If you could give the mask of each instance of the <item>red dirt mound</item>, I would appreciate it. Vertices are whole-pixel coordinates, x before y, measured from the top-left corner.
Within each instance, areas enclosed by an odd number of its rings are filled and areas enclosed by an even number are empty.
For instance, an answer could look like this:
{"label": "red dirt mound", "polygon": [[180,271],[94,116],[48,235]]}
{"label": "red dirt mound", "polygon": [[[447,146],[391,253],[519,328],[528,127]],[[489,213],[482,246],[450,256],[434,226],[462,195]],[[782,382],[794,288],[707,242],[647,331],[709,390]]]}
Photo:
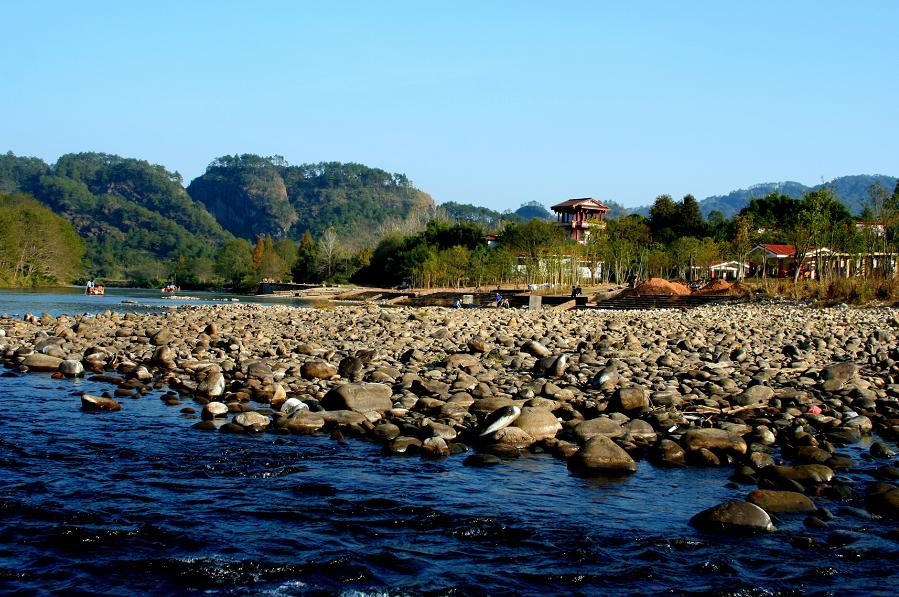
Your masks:
{"label": "red dirt mound", "polygon": [[720,279],[715,279],[696,291],[696,294],[704,295],[729,294],[732,285],[727,281]]}
{"label": "red dirt mound", "polygon": [[660,278],[650,278],[639,284],[634,288],[633,294],[638,296],[645,295],[666,295],[670,296],[679,295],[688,295],[692,293],[689,288],[682,284],[665,280]]}

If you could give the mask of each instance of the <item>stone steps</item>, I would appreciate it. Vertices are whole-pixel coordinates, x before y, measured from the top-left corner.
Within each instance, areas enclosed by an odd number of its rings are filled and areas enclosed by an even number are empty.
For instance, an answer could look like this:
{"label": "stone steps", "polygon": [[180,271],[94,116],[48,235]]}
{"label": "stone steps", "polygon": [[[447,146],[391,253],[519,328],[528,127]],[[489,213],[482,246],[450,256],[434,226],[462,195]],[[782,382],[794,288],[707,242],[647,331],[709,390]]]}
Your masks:
{"label": "stone steps", "polygon": [[618,296],[592,305],[588,308],[615,310],[660,309],[664,308],[679,309],[692,308],[707,305],[724,303],[734,301],[736,297],[725,295],[686,295],[680,296],[656,295],[631,296]]}

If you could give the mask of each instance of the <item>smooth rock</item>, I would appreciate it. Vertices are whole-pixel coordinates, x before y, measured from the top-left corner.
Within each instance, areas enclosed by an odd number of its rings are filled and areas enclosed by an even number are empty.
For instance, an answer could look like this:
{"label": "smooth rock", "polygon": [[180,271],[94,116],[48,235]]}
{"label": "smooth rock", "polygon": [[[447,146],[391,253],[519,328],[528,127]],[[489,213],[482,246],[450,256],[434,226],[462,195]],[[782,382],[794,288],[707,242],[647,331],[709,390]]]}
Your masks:
{"label": "smooth rock", "polygon": [[746,500],[762,508],[769,513],[800,512],[808,512],[816,510],[814,502],[808,497],[801,493],[790,491],[764,490],[760,489],[751,492]]}
{"label": "smooth rock", "polygon": [[80,360],[68,359],[62,361],[59,365],[59,371],[67,377],[76,377],[82,375],[84,372],[84,367]]}
{"label": "smooth rock", "polygon": [[22,364],[29,368],[31,370],[37,372],[51,372],[58,371],[63,359],[45,354],[35,352],[26,356]]}
{"label": "smooth rock", "polygon": [[388,385],[377,383],[349,383],[334,388],[327,393],[322,401],[322,406],[329,410],[350,410],[362,413],[369,411],[384,413],[390,410],[393,406],[391,401],[392,391]]}
{"label": "smooth rock", "polygon": [[235,424],[247,429],[254,431],[261,431],[268,427],[271,422],[269,417],[254,411],[245,412],[235,415],[232,421]]}
{"label": "smooth rock", "polygon": [[531,407],[525,406],[520,409],[520,414],[514,421],[512,425],[522,429],[526,432],[534,439],[538,441],[549,438],[555,437],[556,433],[562,429],[562,425],[551,411],[541,408]]}
{"label": "smooth rock", "polygon": [[754,504],[743,501],[732,501],[716,505],[693,516],[690,520],[690,524],[702,530],[738,535],[768,532],[775,530],[770,517],[766,511]]}
{"label": "smooth rock", "polygon": [[745,440],[737,434],[722,429],[708,428],[701,428],[699,429],[691,429],[686,432],[683,437],[684,446],[689,450],[698,450],[702,448],[713,450],[729,450],[742,454],[746,454],[747,446]]}
{"label": "smooth rock", "polygon": [[117,411],[121,410],[121,405],[113,399],[100,396],[96,396],[87,394],[82,394],[81,399],[81,406],[83,410],[90,411]]}
{"label": "smooth rock", "polygon": [[205,404],[201,412],[201,418],[205,420],[209,420],[227,415],[229,411],[228,406],[222,402],[212,401]]}
{"label": "smooth rock", "polygon": [[577,424],[574,429],[574,433],[582,442],[586,442],[598,435],[602,435],[608,437],[621,437],[625,432],[619,423],[607,417],[600,417],[593,419],[587,420]]}
{"label": "smooth rock", "polygon": [[612,440],[604,435],[597,435],[592,438],[568,460],[568,467],[573,471],[590,474],[596,473],[601,474],[629,474],[635,472],[638,467],[629,454]]}

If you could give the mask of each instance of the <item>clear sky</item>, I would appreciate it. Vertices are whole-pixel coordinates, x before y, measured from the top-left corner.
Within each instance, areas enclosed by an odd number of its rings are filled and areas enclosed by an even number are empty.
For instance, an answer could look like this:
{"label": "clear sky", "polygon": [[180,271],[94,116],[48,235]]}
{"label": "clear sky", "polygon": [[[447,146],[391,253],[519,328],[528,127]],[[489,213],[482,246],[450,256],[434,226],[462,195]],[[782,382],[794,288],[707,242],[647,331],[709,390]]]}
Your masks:
{"label": "clear sky", "polygon": [[404,174],[439,202],[458,201],[504,210],[534,199],[547,205],[573,196],[592,196],[632,206],[649,204],[659,193],[704,197],[757,183],[790,180],[813,184],[845,174],[899,174],[899,48],[896,44],[898,1],[606,2],[426,2],[109,1],[0,2],[0,149],[51,161],[68,152],[100,151],[145,159],[182,173],[187,181],[201,174],[213,157],[237,153],[282,154],[289,162],[352,161]]}

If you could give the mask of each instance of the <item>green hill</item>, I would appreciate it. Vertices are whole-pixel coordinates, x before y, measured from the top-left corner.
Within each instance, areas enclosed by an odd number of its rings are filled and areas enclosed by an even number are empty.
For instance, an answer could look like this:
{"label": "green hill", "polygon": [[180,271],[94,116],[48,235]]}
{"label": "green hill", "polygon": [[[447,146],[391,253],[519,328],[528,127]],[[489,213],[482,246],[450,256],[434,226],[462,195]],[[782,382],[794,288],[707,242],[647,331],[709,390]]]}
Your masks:
{"label": "green hill", "polygon": [[180,175],[166,171],[163,167],[143,161],[96,153],[69,154],[61,157],[52,167],[35,158],[18,157],[8,153],[0,157],[0,187],[7,192],[18,191],[29,193],[71,223],[87,244],[85,259],[90,274],[119,279],[164,278],[167,265],[179,259],[212,259],[219,244],[231,237],[202,205],[192,200],[181,185]]}
{"label": "green hill", "polygon": [[415,188],[405,176],[358,164],[333,162],[290,166],[279,156],[267,157],[245,154],[238,156],[224,156],[213,161],[203,175],[192,181],[187,190],[191,197],[203,203],[225,228],[237,236],[251,239],[261,234],[270,234],[274,238],[299,239],[308,230],[316,237],[330,227],[335,228],[339,235],[358,244],[376,240],[377,225],[393,218],[403,219],[414,213],[431,213],[434,209],[434,203],[430,196]]}

